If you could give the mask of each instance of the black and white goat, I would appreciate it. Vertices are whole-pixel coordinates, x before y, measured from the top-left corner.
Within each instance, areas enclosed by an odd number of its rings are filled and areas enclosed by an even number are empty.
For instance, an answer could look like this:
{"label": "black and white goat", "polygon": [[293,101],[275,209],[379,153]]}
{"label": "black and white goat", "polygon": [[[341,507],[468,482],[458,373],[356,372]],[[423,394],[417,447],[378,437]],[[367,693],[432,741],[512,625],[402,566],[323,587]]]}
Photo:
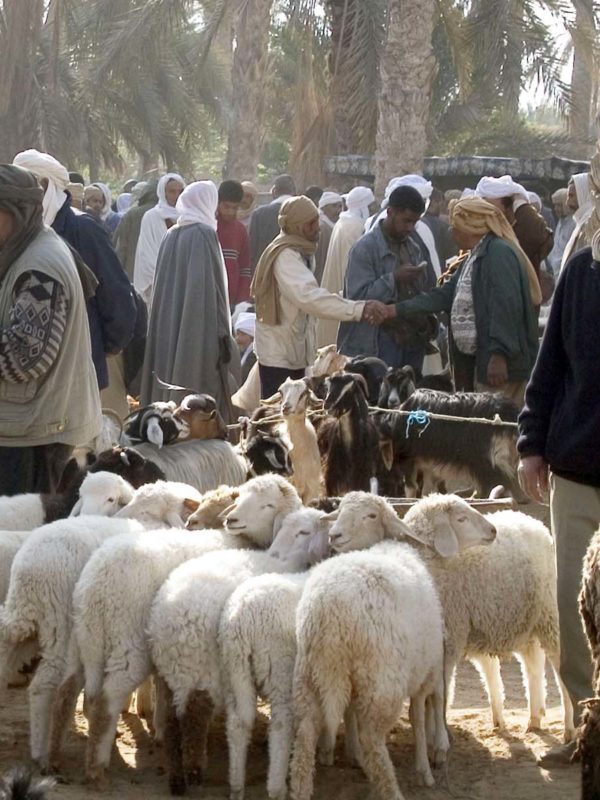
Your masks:
{"label": "black and white goat", "polygon": [[166,402],[157,401],[135,411],[125,422],[124,433],[132,444],[147,442],[154,444],[159,448],[173,442],[177,439],[182,428],[181,423],[173,416],[178,404],[172,401]]}
{"label": "black and white goat", "polygon": [[363,377],[355,374],[338,372],[327,379],[327,393],[323,404],[329,416],[324,419],[318,429],[318,441],[322,459],[325,494],[329,496],[342,495],[350,491],[359,490],[369,491],[378,471],[379,457],[379,439],[377,429],[369,414],[368,403],[368,387]]}
{"label": "black and white goat", "polygon": [[279,417],[279,409],[265,406],[261,406],[253,414],[251,418],[244,417],[240,418],[240,441],[237,449],[246,459],[248,466],[248,479],[262,474],[273,473],[288,476],[293,473],[290,457],[290,443],[286,437],[281,437],[281,422],[273,422],[272,417]]}

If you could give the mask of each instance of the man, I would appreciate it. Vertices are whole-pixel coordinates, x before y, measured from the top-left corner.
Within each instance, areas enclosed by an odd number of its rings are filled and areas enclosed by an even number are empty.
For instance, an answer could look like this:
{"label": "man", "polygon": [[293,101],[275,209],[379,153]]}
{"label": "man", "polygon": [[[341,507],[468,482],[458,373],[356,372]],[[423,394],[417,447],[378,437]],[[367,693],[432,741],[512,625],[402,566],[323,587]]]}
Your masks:
{"label": "man", "polygon": [[446,261],[458,252],[456,244],[451,234],[449,225],[446,220],[441,218],[445,203],[443,193],[434,187],[432,190],[428,205],[422,220],[430,229],[434,239],[436,251],[443,271]]}
{"label": "man", "polygon": [[87,304],[91,339],[92,357],[96,371],[99,389],[103,391],[109,384],[109,370],[106,356],[119,354],[132,337],[136,319],[136,307],[130,283],[123,270],[106,231],[89,215],[77,212],[71,208],[70,199],[64,190],[70,180],[67,171],[63,165],[50,155],[31,149],[15,155],[14,163],[31,171],[39,180],[44,190],[43,207],[45,224],[49,226],[77,252],[85,264],[93,273],[98,283],[97,291]]}
{"label": "man", "polygon": [[314,317],[342,320],[362,320],[375,325],[384,317],[385,309],[381,303],[368,300],[351,301],[319,287],[314,276],[314,260],[319,234],[319,216],[317,207],[305,196],[288,199],[282,204],[279,215],[280,235],[267,247],[260,260],[253,278],[251,290],[256,302],[256,328],[255,347],[259,365],[262,398],[267,398],[274,394],[287,377],[298,379],[304,376],[306,368],[314,360],[316,353]]}
{"label": "man", "polygon": [[323,192],[318,204],[320,224],[320,233],[318,245],[315,257],[316,268],[315,269],[315,277],[318,283],[321,284],[324,269],[332,233],[334,226],[337,222],[343,209],[343,197],[337,193],[327,190]]}
{"label": "man", "polygon": [[[600,361],[600,338],[597,333],[600,304],[600,233],[596,233],[592,247],[578,252],[565,267],[556,287],[542,344],[525,396],[525,406],[519,419],[518,449],[520,454],[519,476],[522,487],[535,501],[542,502],[549,487],[552,528],[556,551],[558,602],[560,629],[560,673],[573,703],[577,725],[581,712],[580,701],[592,696],[592,669],[588,647],[578,609],[578,595],[581,583],[582,561],[588,545],[600,522],[600,403],[598,396],[598,365]],[[540,762],[544,765],[567,763],[575,750],[572,744],[551,750]]]}
{"label": "man", "polygon": [[43,193],[34,175],[20,167],[0,165],[0,495],[56,491],[65,465],[74,446],[86,443],[98,435],[101,425],[100,405],[92,360],[83,286],[93,292],[93,278],[82,263],[78,268],[68,247],[52,230],[44,227],[42,212]]}
{"label": "man", "polygon": [[[411,186],[400,186],[391,192],[387,204],[386,216],[356,243],[350,252],[345,280],[344,296],[353,300],[377,300],[383,303],[394,303],[435,286],[435,275],[422,247],[411,236],[425,209],[425,204],[418,190]],[[425,322],[422,317],[405,336],[395,335],[394,331],[371,327],[362,323],[341,322],[338,335],[338,347],[345,355],[372,355],[383,359],[389,366],[400,367],[409,364],[420,374],[425,352]],[[421,336],[419,327],[424,330]]]}
{"label": "man", "polygon": [[319,202],[324,192],[322,188],[317,185],[311,185],[305,190],[303,194],[311,200],[318,208]]}
{"label": "man", "polygon": [[137,204],[133,205],[123,217],[115,233],[114,244],[118,257],[130,281],[133,281],[135,258],[142,220],[144,214],[158,203],[157,188],[157,181],[152,181],[144,186],[138,200]]}
{"label": "man", "polygon": [[253,212],[249,230],[251,266],[253,273],[260,258],[265,249],[275,238],[279,233],[278,217],[282,203],[297,193],[294,181],[290,175],[285,174],[277,177],[271,190],[272,200],[269,204],[259,207]]}
{"label": "man", "polygon": [[228,288],[229,302],[231,307],[248,300],[251,276],[249,242],[248,233],[243,223],[238,220],[238,212],[244,196],[244,189],[241,183],[233,180],[225,180],[220,184],[218,192],[217,225],[217,234],[223,253],[228,280]]}
{"label": "man", "polygon": [[585,246],[589,246],[590,242],[587,236],[587,223],[594,210],[590,188],[590,173],[579,173],[571,176],[567,189],[567,205],[573,216],[574,228],[563,253],[561,264],[561,271],[573,254]]}
{"label": "man", "polygon": [[568,189],[562,188],[552,193],[552,201],[554,212],[557,222],[554,234],[554,245],[552,250],[547,257],[547,261],[551,268],[556,281],[560,272],[560,267],[564,251],[575,228],[575,223],[571,209],[567,206],[567,201]]}
{"label": "man", "polygon": [[241,384],[243,385],[248,377],[250,371],[256,362],[256,354],[254,348],[254,343],[256,320],[256,314],[252,312],[241,312],[238,316],[234,324],[234,329],[235,339],[240,352],[241,376]]}
{"label": "man", "polygon": [[[150,319],[143,370],[140,400],[143,406],[154,400],[179,400],[190,391],[209,394],[215,398],[220,412],[226,421],[233,422],[230,407],[231,386],[229,372],[240,363],[236,346],[231,336],[225,272],[220,245],[216,234],[218,194],[216,186],[210,180],[188,184],[177,201],[178,221],[167,232],[161,245],[156,269],[154,297]],[[164,388],[159,381],[187,388],[184,392]]]}

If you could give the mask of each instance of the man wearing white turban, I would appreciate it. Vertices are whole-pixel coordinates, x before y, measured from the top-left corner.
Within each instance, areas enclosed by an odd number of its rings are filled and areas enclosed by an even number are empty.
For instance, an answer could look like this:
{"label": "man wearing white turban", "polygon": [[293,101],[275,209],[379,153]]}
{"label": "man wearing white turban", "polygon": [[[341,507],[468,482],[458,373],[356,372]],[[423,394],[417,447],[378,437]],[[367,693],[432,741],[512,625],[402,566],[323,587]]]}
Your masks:
{"label": "man wearing white turban", "polygon": [[325,265],[330,244],[332,234],[334,227],[338,220],[343,209],[343,199],[341,195],[329,190],[325,190],[322,194],[318,204],[319,214],[319,223],[320,231],[319,240],[315,257],[315,276],[318,283],[321,284]]}
{"label": "man wearing white turban", "polygon": [[159,249],[162,241],[169,228],[174,225],[177,218],[176,203],[185,186],[185,180],[177,173],[168,173],[159,179],[157,189],[158,203],[143,216],[136,251],[133,278],[134,287],[142,297],[150,310],[154,278]]}
{"label": "man wearing white turban", "polygon": [[[369,215],[371,205],[374,201],[374,194],[370,188],[363,186],[357,186],[344,196],[347,210],[341,213],[338,221],[333,228],[321,283],[322,287],[333,293],[342,293],[349,254],[352,247],[362,234],[365,222]],[[333,344],[337,341],[338,320],[322,319],[317,320],[317,347]]]}
{"label": "man wearing white turban", "polygon": [[571,176],[567,190],[567,206],[573,214],[574,228],[564,250],[560,268],[562,272],[568,260],[579,250],[589,244],[585,234],[585,225],[593,213],[593,205],[590,187],[590,173],[579,173]]}
{"label": "man wearing white turban", "polygon": [[89,215],[74,211],[71,207],[70,196],[64,191],[70,179],[66,168],[50,155],[30,148],[14,157],[14,164],[29,170],[37,177],[44,191],[43,206],[44,223],[52,227],[79,255],[87,267],[93,272],[98,283],[94,296],[88,299],[87,306],[92,348],[92,355],[100,390],[105,389],[109,383],[107,355],[116,354],[123,350],[133,335],[137,313],[131,285],[120,263],[106,231]]}
{"label": "man wearing white turban", "polygon": [[256,354],[254,350],[254,342],[256,322],[256,314],[252,312],[241,312],[238,317],[234,326],[234,332],[236,341],[240,351],[241,377],[241,383],[245,382],[253,366],[256,362]]}
{"label": "man wearing white turban", "polygon": [[[210,394],[216,400],[220,413],[229,422],[233,421],[229,398],[239,382],[239,355],[231,334],[228,295],[224,262],[216,231],[218,194],[215,184],[209,180],[188,184],[176,202],[177,222],[166,233],[159,250],[145,356],[142,374],[141,401],[143,405],[156,400],[179,400],[190,391]],[[162,386],[161,381],[175,387],[184,387],[183,391]]]}

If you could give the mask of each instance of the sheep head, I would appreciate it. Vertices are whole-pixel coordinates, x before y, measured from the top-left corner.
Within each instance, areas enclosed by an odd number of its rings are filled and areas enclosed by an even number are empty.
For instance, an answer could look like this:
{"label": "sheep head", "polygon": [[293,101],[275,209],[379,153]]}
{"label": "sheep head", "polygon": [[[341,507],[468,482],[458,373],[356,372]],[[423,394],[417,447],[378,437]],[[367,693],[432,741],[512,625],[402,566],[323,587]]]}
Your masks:
{"label": "sheep head", "polygon": [[260,547],[266,547],[271,544],[286,515],[300,508],[302,504],[298,494],[292,485],[279,475],[268,474],[253,478],[242,486],[237,500],[223,512],[225,527],[230,533],[243,535]]}
{"label": "sheep head", "polygon": [[280,560],[295,571],[305,569],[323,560],[329,556],[329,533],[330,523],[327,519],[325,513],[314,509],[305,508],[298,511],[292,512],[285,517],[277,534],[266,554]]}
{"label": "sheep head", "polygon": [[84,479],[79,490],[79,498],[72,510],[70,516],[89,515],[114,516],[131,501],[134,495],[134,489],[128,482],[118,475],[111,472],[101,472],[89,473]]}
{"label": "sheep head", "polygon": [[327,515],[325,519],[333,523],[329,535],[330,546],[337,553],[366,549],[385,539],[405,540],[407,538],[415,538],[413,531],[399,518],[391,505],[384,498],[365,492],[351,492],[343,497],[337,510]]}
{"label": "sheep head", "polygon": [[131,501],[114,516],[136,519],[142,523],[146,529],[157,529],[165,526],[183,528],[187,519],[198,507],[203,496],[193,487],[186,484],[170,481],[159,481],[152,484],[146,484],[136,491]]}
{"label": "sheep head", "polygon": [[179,439],[194,439],[198,440],[215,439],[228,439],[227,427],[217,408],[214,398],[207,394],[192,394],[184,397],[180,404],[173,412],[173,418],[179,425],[181,429],[179,435]]}
{"label": "sheep head", "polygon": [[416,502],[405,516],[405,521],[418,538],[434,550],[443,558],[449,558],[457,555],[465,550],[475,546],[492,544],[496,536],[496,528],[486,517],[461,498],[455,495],[432,494]]}

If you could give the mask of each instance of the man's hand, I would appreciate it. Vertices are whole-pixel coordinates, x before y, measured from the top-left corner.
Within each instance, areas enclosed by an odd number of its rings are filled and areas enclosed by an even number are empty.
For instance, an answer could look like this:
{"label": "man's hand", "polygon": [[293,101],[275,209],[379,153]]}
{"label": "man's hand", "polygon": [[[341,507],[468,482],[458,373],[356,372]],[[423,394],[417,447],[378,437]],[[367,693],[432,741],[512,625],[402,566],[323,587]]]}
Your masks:
{"label": "man's hand", "polygon": [[544,502],[549,487],[548,474],[548,464],[543,456],[534,455],[521,458],[518,468],[518,477],[519,483],[524,492],[533,500],[537,502]]}
{"label": "man's hand", "polygon": [[368,300],[365,304],[361,320],[368,322],[373,325],[380,325],[387,317],[387,306],[379,301],[373,300]]}
{"label": "man's hand", "polygon": [[406,265],[402,265],[394,270],[394,277],[395,281],[400,284],[411,283],[423,274],[424,267],[419,265],[415,266],[415,265],[408,264]]}
{"label": "man's hand", "polygon": [[497,354],[493,354],[489,360],[487,370],[487,383],[493,387],[499,387],[508,381],[508,375],[506,359],[503,355]]}

